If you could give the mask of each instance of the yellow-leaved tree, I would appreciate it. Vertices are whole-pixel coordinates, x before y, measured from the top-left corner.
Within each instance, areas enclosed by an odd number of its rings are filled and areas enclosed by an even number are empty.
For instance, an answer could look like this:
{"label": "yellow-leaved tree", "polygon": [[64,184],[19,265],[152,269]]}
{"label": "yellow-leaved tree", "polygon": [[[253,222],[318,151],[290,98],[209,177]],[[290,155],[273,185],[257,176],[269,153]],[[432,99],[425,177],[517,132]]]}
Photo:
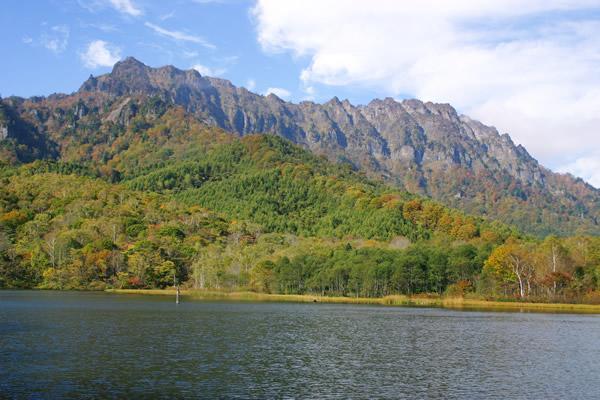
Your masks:
{"label": "yellow-leaved tree", "polygon": [[506,243],[496,248],[489,256],[484,265],[484,271],[495,278],[502,285],[510,284],[515,282],[518,283],[519,297],[524,299],[531,291],[531,286],[535,277],[535,272],[534,265],[532,261],[532,248],[528,243],[524,243],[510,237]]}

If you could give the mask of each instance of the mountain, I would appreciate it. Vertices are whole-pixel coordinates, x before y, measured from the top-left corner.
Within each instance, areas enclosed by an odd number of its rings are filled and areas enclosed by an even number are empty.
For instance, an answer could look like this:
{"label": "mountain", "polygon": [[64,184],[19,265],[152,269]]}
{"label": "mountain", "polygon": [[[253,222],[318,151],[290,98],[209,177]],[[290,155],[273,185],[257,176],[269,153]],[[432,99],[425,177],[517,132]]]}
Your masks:
{"label": "mountain", "polygon": [[7,156],[0,165],[0,288],[94,289],[115,288],[164,288],[173,284],[174,275],[185,287],[274,293],[374,297],[428,293],[476,296],[483,299],[525,298],[532,301],[597,302],[600,258],[600,236],[548,237],[541,241],[499,221],[473,216],[404,190],[355,170],[350,162],[332,162],[274,134],[239,135],[205,123],[198,116],[161,94],[132,93],[118,96],[103,92],[86,92],[29,99],[10,98],[2,101],[2,152]]}
{"label": "mountain", "polygon": [[[458,113],[449,105],[410,100],[398,101],[388,98],[359,106],[335,98],[323,104],[304,102],[297,104],[286,102],[273,95],[263,96],[235,86],[226,80],[202,76],[195,70],[183,71],[171,66],[151,68],[131,57],[115,64],[111,73],[88,79],[75,94],[28,99],[12,98],[3,100],[0,122],[0,154],[5,161],[29,161],[33,158],[48,158],[81,163],[87,160],[101,161],[112,169],[101,171],[115,180],[126,178],[122,152],[129,146],[122,132],[140,122],[139,116],[158,117],[173,107],[181,107],[181,119],[218,127],[241,136],[253,133],[270,133],[283,137],[333,161],[350,164],[353,168],[409,191],[425,195],[466,212],[501,220],[537,235],[583,233],[600,234],[600,191],[578,178],[553,172],[542,166],[521,146],[515,145],[509,136]],[[143,132],[144,126],[134,126],[133,131]],[[141,163],[132,156],[130,163]]]}
{"label": "mountain", "polygon": [[[0,288],[15,287],[57,289],[164,288],[173,284],[173,275],[186,287],[264,292],[269,293],[377,297],[426,293],[494,299],[527,297],[530,301],[597,302],[599,298],[597,276],[600,259],[600,237],[582,236],[537,240],[501,223],[471,216],[369,178],[343,164],[330,162],[276,135],[247,135],[241,138],[193,120],[180,107],[172,107],[157,118],[150,112],[135,117],[114,143],[115,148],[125,146],[106,164],[38,160],[21,166],[0,166]],[[112,174],[93,177],[105,167],[123,172],[117,184],[106,181]],[[521,275],[514,274],[513,262],[524,268]],[[113,150],[102,147],[100,155]]]}
{"label": "mountain", "polygon": [[[345,293],[358,290],[357,280],[364,281],[360,290],[363,295],[376,296],[399,292],[442,291],[457,280],[474,279],[494,247],[521,234],[509,226],[470,216],[370,179],[340,164],[331,163],[280,137],[269,135],[247,135],[242,138],[196,123],[172,108],[159,117],[147,120],[147,128],[140,133],[132,124],[123,134],[129,146],[121,152],[122,162],[113,165],[125,175],[119,183],[109,183],[77,164],[39,160],[26,165],[0,167],[0,287],[37,287],[59,289],[99,289],[107,287],[164,287],[171,284],[174,274],[189,286],[287,292]],[[160,149],[173,156],[163,161]],[[155,135],[166,126],[170,134]]]}

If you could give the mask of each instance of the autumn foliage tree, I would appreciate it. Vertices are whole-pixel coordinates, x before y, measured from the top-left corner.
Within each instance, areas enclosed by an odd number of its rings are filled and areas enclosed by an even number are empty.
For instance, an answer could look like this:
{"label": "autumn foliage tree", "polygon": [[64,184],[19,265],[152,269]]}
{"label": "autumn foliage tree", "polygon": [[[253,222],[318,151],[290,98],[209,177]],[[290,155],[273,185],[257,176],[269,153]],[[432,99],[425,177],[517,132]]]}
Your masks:
{"label": "autumn foliage tree", "polygon": [[515,282],[518,286],[518,295],[521,299],[527,297],[531,292],[532,284],[535,278],[535,270],[532,258],[531,245],[511,238],[504,244],[496,248],[490,255],[484,265],[484,269],[502,285],[509,285]]}

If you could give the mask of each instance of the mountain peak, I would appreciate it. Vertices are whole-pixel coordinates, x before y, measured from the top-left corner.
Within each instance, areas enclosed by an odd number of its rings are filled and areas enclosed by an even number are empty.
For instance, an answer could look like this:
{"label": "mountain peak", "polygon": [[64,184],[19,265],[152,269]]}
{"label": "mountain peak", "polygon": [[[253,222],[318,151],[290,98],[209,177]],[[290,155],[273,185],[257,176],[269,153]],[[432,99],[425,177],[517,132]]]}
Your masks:
{"label": "mountain peak", "polygon": [[[125,127],[140,109],[148,109],[146,97],[159,97],[165,107],[176,106],[182,108],[187,116],[237,134],[271,133],[279,135],[332,160],[344,160],[373,176],[379,176],[410,191],[423,193],[454,207],[459,207],[466,211],[499,217],[533,231],[547,229],[560,219],[582,223],[582,214],[588,227],[599,230],[600,192],[568,176],[560,176],[544,168],[521,146],[516,145],[508,135],[500,135],[495,128],[460,114],[450,104],[426,102],[416,99],[396,100],[392,98],[376,99],[366,105],[354,106],[346,99],[341,101],[337,96],[322,104],[309,102],[295,103],[287,102],[274,95],[262,96],[235,86],[227,80],[201,76],[195,69],[183,70],[170,65],[156,68],[148,66],[133,57],[128,57],[115,64],[110,73],[89,78],[73,98],[71,111],[75,120],[85,119],[95,108],[101,121],[113,121]],[[63,115],[60,113],[37,112],[38,103],[30,98],[26,105],[33,110],[22,112],[41,124],[43,115]],[[50,103],[65,105],[68,95],[48,97]],[[516,210],[513,204],[519,204],[519,211],[501,211],[507,209]],[[78,100],[90,103],[80,108]],[[154,117],[158,112],[143,111]],[[61,122],[51,117],[52,125]],[[87,96],[91,92],[102,96]],[[12,131],[2,135],[12,137]]]}
{"label": "mountain peak", "polygon": [[133,57],[127,57],[125,60],[119,61],[114,65],[111,73],[110,74],[115,77],[128,78],[134,78],[136,75],[143,74],[149,67]]}
{"label": "mountain peak", "polygon": [[124,66],[130,67],[132,66],[147,67],[144,63],[132,56],[129,56],[124,59],[117,62],[113,67],[113,72],[115,68],[118,68]]}
{"label": "mountain peak", "polygon": [[[128,57],[114,64],[112,72],[96,77],[91,77],[81,86],[80,91],[85,92],[104,92],[114,96],[120,96],[128,94],[142,94],[146,95],[165,94],[165,92],[176,92],[185,87],[199,89],[210,86],[209,82],[194,69],[185,71],[170,65],[154,68],[146,65],[133,57]],[[172,93],[166,97],[172,97]]]}

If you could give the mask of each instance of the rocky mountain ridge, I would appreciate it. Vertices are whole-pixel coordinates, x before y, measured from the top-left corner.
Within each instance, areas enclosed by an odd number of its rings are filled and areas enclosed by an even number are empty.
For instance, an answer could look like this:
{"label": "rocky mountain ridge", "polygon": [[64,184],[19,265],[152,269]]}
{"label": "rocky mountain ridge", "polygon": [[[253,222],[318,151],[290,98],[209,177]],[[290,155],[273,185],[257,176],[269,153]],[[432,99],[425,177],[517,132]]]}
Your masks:
{"label": "rocky mountain ridge", "polygon": [[[89,78],[73,95],[55,95],[47,98],[14,101],[13,108],[41,132],[73,130],[79,120],[90,118],[88,114],[98,115],[100,122],[126,127],[139,112],[159,114],[164,107],[179,106],[198,120],[236,134],[269,133],[279,135],[332,160],[348,163],[372,176],[378,176],[409,191],[421,193],[468,212],[503,219],[535,233],[553,232],[552,226],[569,223],[569,233],[579,224],[600,234],[600,192],[579,178],[555,173],[540,165],[522,146],[514,144],[509,136],[457,112],[450,104],[435,104],[414,99],[399,101],[388,98],[357,106],[336,97],[322,104],[306,101],[297,104],[284,101],[273,94],[263,96],[233,85],[227,80],[202,76],[195,70],[181,70],[171,66],[152,68],[131,57],[116,64],[111,73]],[[72,124],[56,123],[58,109],[72,120]],[[147,106],[147,99],[154,99],[154,106]],[[10,130],[3,136],[10,138]]]}
{"label": "rocky mountain ridge", "polygon": [[151,69],[132,57],[116,64],[111,74],[90,78],[81,87],[79,92],[102,92],[114,96],[137,95],[157,95],[175,104],[181,105],[208,123],[241,135],[252,133],[274,133],[285,137],[314,151],[346,156],[360,166],[364,157],[379,165],[384,172],[392,172],[409,164],[420,166],[431,163],[441,164],[446,167],[463,166],[478,170],[499,168],[527,183],[545,183],[545,177],[550,171],[540,166],[521,145],[516,146],[507,134],[500,135],[496,129],[457,113],[450,104],[435,104],[414,99],[398,102],[390,98],[374,100],[365,106],[354,106],[347,100],[341,101],[336,97],[321,105],[307,101],[296,104],[283,101],[273,94],[262,96],[234,86],[229,81],[202,76],[195,70],[183,71],[171,66]]}

